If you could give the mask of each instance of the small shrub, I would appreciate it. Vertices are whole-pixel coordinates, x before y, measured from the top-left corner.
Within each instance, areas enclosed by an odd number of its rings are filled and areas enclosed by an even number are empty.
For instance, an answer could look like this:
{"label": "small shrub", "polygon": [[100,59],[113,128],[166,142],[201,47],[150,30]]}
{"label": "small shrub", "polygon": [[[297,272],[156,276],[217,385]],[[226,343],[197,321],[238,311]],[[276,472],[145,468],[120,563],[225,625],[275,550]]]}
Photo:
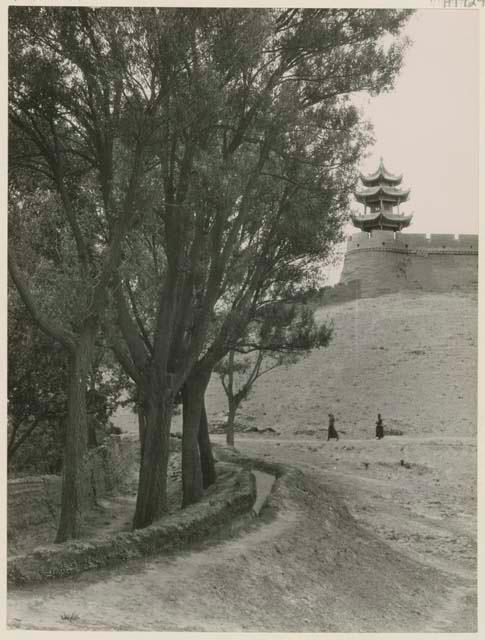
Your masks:
{"label": "small shrub", "polygon": [[79,615],[74,613],[68,614],[64,613],[62,614],[61,615],[61,620],[72,622],[73,622],[79,619]]}

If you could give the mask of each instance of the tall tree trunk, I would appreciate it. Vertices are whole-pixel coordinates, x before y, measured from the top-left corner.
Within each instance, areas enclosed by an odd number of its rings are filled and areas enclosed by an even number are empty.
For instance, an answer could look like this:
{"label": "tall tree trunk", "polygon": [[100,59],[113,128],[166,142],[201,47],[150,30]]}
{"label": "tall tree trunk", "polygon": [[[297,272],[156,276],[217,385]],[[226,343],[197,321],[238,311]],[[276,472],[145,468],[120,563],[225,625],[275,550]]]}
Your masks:
{"label": "tall tree trunk", "polygon": [[149,526],[167,510],[167,474],[169,451],[170,430],[173,405],[173,397],[166,394],[164,388],[154,386],[145,393],[144,414],[144,434],[142,446],[143,452],[140,467],[139,482],[133,528],[138,529]]}
{"label": "tall tree trunk", "polygon": [[202,469],[198,442],[199,426],[205,388],[204,379],[195,373],[191,373],[185,383],[182,391],[183,405],[182,463],[182,477],[183,495],[182,508],[201,500],[203,493]]}
{"label": "tall tree trunk", "polygon": [[99,367],[99,362],[93,362],[92,365],[89,377],[89,388],[87,394],[87,418],[88,440],[88,448],[94,448],[98,446],[96,429],[97,421],[97,411],[98,405],[97,398],[100,396],[96,390],[95,380],[97,371]]}
{"label": "tall tree trunk", "polygon": [[143,460],[144,450],[144,446],[146,430],[146,419],[143,402],[137,402],[137,411],[139,432],[140,450],[140,460]]}
{"label": "tall tree trunk", "polygon": [[229,409],[227,421],[226,426],[226,442],[228,446],[234,447],[234,426],[237,407],[236,403],[229,400]]}
{"label": "tall tree trunk", "polygon": [[87,450],[87,413],[86,400],[87,382],[92,360],[97,325],[91,321],[83,330],[70,357],[70,372],[68,390],[68,410],[64,449],[62,480],[60,520],[55,542],[60,543],[72,538],[79,537],[82,520],[83,499],[88,488],[88,481],[85,474],[85,469]]}
{"label": "tall tree trunk", "polygon": [[203,488],[205,489],[215,483],[216,479],[216,475],[215,462],[212,451],[212,446],[210,441],[207,416],[205,404],[205,395],[202,404],[201,414],[199,426],[198,440],[201,464]]}
{"label": "tall tree trunk", "polygon": [[89,416],[87,421],[88,437],[88,448],[94,448],[98,446],[97,437],[96,431],[95,418]]}

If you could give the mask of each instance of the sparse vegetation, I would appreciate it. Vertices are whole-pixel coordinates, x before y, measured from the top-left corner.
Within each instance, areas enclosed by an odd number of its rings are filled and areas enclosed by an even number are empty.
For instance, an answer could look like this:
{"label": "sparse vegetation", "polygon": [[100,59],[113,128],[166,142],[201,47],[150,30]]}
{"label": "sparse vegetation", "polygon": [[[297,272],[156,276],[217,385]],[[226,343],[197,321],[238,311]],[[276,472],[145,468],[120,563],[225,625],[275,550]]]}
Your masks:
{"label": "sparse vegetation", "polygon": [[319,326],[315,323],[313,311],[306,306],[284,304],[286,305],[266,305],[261,316],[247,327],[245,335],[241,336],[237,345],[229,351],[228,355],[217,364],[214,370],[219,375],[228,403],[228,415],[225,427],[226,433],[226,441],[229,446],[234,446],[235,417],[240,406],[248,397],[258,379],[280,367],[289,367],[310,354],[312,350],[328,346],[332,335],[332,326],[324,324]]}
{"label": "sparse vegetation", "polygon": [[401,429],[389,428],[385,428],[384,431],[385,435],[394,436],[400,436],[404,435],[404,431],[400,430]]}
{"label": "sparse vegetation", "polygon": [[75,613],[69,613],[71,614],[66,613],[62,613],[64,614],[61,614],[61,620],[64,620],[72,623],[78,620],[79,620],[79,615]]}

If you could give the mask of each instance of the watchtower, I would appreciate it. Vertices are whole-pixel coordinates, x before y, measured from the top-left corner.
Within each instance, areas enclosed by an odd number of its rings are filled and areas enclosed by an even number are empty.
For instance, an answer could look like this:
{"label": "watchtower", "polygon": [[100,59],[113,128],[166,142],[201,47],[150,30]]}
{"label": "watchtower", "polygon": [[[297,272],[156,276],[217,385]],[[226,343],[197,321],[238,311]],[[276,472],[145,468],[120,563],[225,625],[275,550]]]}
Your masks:
{"label": "watchtower", "polygon": [[359,174],[363,186],[355,192],[355,199],[364,205],[364,214],[352,215],[352,223],[364,232],[371,232],[376,229],[397,232],[410,225],[413,216],[401,214],[399,205],[407,201],[410,193],[410,189],[404,190],[399,187],[403,175],[393,175],[385,168],[382,157],[377,171],[366,176]]}

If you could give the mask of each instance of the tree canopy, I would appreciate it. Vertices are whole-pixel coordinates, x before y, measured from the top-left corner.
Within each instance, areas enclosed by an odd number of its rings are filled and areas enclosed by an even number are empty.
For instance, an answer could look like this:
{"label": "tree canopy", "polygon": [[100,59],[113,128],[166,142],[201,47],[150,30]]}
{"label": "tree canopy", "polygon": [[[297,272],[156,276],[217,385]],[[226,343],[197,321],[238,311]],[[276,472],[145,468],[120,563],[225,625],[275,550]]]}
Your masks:
{"label": "tree canopy", "polygon": [[[358,162],[371,136],[349,96],[356,91],[389,91],[399,70],[406,42],[398,37],[410,11],[350,9],[253,9],[14,7],[9,14],[10,213],[16,230],[11,236],[8,272],[37,325],[66,348],[70,359],[62,512],[58,540],[79,535],[77,498],[86,446],[86,382],[97,340],[102,333],[137,386],[144,427],[135,527],[148,526],[166,508],[166,477],[171,415],[175,396],[205,367],[204,376],[244,333],[263,305],[290,297],[310,284],[318,267],[340,235]],[[25,230],[38,215],[47,222],[43,238],[46,253],[41,266],[22,261],[22,243],[30,242]],[[189,467],[197,462],[197,429],[188,430],[185,458]],[[193,412],[194,425],[202,410],[200,397]]]}

